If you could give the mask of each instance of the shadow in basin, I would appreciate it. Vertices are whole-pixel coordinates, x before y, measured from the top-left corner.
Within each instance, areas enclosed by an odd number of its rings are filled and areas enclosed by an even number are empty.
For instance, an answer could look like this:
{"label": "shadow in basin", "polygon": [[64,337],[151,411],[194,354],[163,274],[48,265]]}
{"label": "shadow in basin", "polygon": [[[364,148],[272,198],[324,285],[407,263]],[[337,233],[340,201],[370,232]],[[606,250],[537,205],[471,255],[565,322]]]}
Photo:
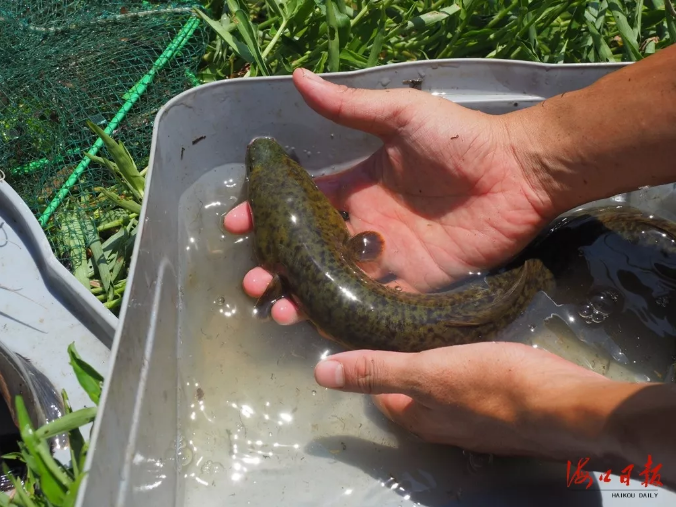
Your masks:
{"label": "shadow in basin", "polygon": [[405,440],[394,447],[355,437],[337,436],[316,438],[307,445],[305,450],[308,454],[338,461],[362,470],[383,487],[392,490],[404,499],[426,507],[444,507],[453,505],[498,507],[559,506],[601,507],[603,503],[595,482],[590,490],[585,490],[583,485],[566,487],[566,466],[559,463],[543,462],[525,458],[493,457],[492,462],[477,470],[469,466],[468,456],[459,448],[433,445]]}

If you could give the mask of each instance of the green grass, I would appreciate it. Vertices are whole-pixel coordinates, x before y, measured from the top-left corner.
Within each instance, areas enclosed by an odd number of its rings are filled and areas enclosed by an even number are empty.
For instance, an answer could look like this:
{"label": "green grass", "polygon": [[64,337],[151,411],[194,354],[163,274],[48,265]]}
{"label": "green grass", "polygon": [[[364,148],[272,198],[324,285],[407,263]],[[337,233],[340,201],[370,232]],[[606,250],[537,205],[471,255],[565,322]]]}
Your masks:
{"label": "green grass", "polygon": [[[72,411],[68,401],[67,392],[61,391],[66,411],[65,415],[38,428],[33,428],[22,397],[17,395],[15,403],[21,437],[19,444],[20,452],[3,455],[5,459],[21,460],[27,467],[27,476],[23,480],[12,475],[9,471],[7,465],[3,463],[3,471],[14,484],[15,494],[11,499],[6,493],[0,493],[0,507],[71,507],[75,504],[81,483],[85,476],[84,466],[89,446],[89,440],[82,435],[80,428],[94,421],[96,417],[104,379],[100,374],[80,357],[73,343],[67,348],[73,372],[94,406]],[[64,464],[57,461],[50,453],[48,441],[51,437],[64,433],[68,435],[70,450],[70,463]]]}
{"label": "green grass", "polygon": [[637,61],[676,41],[676,13],[670,0],[629,1],[625,0],[582,1],[520,0],[509,1],[469,0],[387,0],[347,2],[343,0],[269,0],[250,2],[239,0],[209,0],[198,14],[212,30],[213,38],[204,57],[199,79],[204,82],[230,78],[291,74],[295,68],[304,67],[317,72],[348,71],[407,61],[446,58],[496,58],[558,63]]}
{"label": "green grass", "polygon": [[[629,1],[625,0],[604,0],[597,2],[574,0],[358,0],[351,2],[344,0],[203,0],[203,8],[195,10],[211,37],[194,84],[233,78],[289,74],[301,66],[319,73],[356,70],[400,62],[445,58],[501,58],[557,63],[637,61],[676,41],[676,13],[670,0]],[[88,128],[104,140],[109,158],[91,157],[94,165],[106,167],[116,180],[116,185],[94,187],[78,199],[68,198],[57,211],[59,229],[52,234],[60,258],[69,259],[71,273],[115,315],[120,310],[142,203],[145,169],[140,171],[127,150],[108,137],[95,125],[89,123]],[[36,143],[40,143],[44,125],[35,123]]]}

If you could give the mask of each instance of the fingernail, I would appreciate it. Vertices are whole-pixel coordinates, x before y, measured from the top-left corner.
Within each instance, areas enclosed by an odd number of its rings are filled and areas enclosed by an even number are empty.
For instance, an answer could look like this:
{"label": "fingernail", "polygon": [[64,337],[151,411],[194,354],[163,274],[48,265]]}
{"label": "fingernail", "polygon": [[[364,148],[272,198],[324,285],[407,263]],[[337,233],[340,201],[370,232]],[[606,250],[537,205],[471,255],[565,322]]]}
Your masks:
{"label": "fingernail", "polygon": [[321,77],[306,69],[303,69],[303,77],[312,81],[317,82],[323,82],[323,80]]}
{"label": "fingernail", "polygon": [[345,382],[343,365],[340,362],[329,360],[318,363],[315,369],[315,378],[319,385],[328,388],[341,388],[344,386]]}

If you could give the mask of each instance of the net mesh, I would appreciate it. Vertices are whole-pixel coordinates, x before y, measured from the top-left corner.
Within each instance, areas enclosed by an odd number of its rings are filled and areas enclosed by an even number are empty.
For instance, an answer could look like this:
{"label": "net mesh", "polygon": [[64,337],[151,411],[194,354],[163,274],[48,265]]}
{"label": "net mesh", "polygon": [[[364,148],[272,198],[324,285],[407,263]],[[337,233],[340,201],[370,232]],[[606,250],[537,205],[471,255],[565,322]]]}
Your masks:
{"label": "net mesh", "polygon": [[[116,141],[122,141],[141,170],[147,165],[154,118],[160,107],[175,95],[198,84],[195,75],[209,36],[191,11],[196,2],[182,1],[169,2],[82,0],[0,0],[0,165],[7,180],[20,195],[41,223],[57,257],[73,272],[91,255],[79,229],[93,225],[98,228],[104,241],[107,224],[117,219],[110,203],[101,198],[95,188],[115,185],[115,179],[110,170],[84,157],[99,137],[86,126],[88,120],[104,129],[113,126],[110,133]],[[102,148],[97,155],[112,158]]]}

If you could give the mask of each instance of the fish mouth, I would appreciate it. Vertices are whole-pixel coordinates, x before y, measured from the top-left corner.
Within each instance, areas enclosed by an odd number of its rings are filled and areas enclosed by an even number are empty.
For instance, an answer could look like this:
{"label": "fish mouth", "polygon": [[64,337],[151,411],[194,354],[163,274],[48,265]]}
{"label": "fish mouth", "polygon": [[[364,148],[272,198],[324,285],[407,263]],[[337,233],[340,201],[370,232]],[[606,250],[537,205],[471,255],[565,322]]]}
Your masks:
{"label": "fish mouth", "polygon": [[275,138],[268,136],[259,136],[252,139],[247,146],[245,162],[247,174],[251,173],[254,167],[268,164],[272,160],[281,155],[286,155],[286,153],[276,140]]}

